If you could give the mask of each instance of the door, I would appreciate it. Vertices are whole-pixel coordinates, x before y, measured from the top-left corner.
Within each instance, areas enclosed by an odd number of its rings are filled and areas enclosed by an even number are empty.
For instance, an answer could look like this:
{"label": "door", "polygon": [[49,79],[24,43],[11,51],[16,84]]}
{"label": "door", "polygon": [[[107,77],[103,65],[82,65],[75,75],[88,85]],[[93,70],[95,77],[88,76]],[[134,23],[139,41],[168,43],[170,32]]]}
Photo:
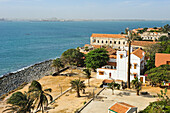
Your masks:
{"label": "door", "polygon": [[111,73],[109,73],[109,78],[111,78]]}
{"label": "door", "polygon": [[143,77],[140,77],[140,81],[143,82]]}

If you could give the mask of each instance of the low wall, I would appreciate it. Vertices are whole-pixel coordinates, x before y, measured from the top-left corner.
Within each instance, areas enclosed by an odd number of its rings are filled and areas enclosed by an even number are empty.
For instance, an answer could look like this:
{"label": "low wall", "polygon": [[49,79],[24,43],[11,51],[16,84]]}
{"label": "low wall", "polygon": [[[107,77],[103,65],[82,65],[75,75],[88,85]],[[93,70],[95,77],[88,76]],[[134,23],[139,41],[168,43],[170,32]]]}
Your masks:
{"label": "low wall", "polygon": [[37,80],[43,77],[53,73],[54,71],[55,73],[55,69],[52,66],[51,68],[52,60],[47,60],[49,61],[40,62],[42,63],[35,64],[29,67],[14,73],[10,73],[6,75],[5,75],[2,77],[0,77],[0,96],[1,96],[6,93],[7,93],[12,90],[16,89],[18,87],[22,84],[24,83],[28,83],[34,80]]}

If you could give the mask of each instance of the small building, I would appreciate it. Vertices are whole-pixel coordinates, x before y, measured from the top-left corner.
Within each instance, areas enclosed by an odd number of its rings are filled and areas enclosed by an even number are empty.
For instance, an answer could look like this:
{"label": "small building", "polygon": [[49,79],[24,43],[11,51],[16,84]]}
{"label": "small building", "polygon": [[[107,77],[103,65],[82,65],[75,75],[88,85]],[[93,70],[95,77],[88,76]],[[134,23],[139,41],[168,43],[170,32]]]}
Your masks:
{"label": "small building", "polygon": [[121,34],[95,34],[93,33],[90,38],[90,44],[93,45],[103,45],[110,46],[114,48],[118,48],[125,47],[127,43],[128,40],[127,35]]}
{"label": "small building", "polygon": [[108,113],[137,113],[137,107],[131,105],[123,102],[116,102],[108,108]]}
{"label": "small building", "polygon": [[170,54],[162,53],[156,53],[155,56],[155,66],[158,67],[161,65],[169,64],[170,66]]}
{"label": "small building", "polygon": [[[108,64],[102,67],[97,69],[97,78],[100,79],[106,79],[123,80],[125,82],[127,82],[128,66],[128,57],[127,50],[123,50],[121,51],[117,51],[117,55],[110,55],[110,58]],[[140,49],[135,50],[132,52],[131,53],[131,59],[130,74],[130,78],[131,82],[133,80],[137,77],[144,83],[145,83],[145,76],[141,75],[144,69],[144,66],[146,62],[145,59],[145,52],[139,48]]]}
{"label": "small building", "polygon": [[141,38],[144,40],[160,40],[158,39],[162,36],[164,36],[168,37],[168,33],[156,32],[145,32],[141,34]]}
{"label": "small building", "polygon": [[131,46],[135,48],[140,48],[144,49],[148,46],[153,45],[157,43],[160,43],[158,42],[152,41],[154,42],[150,41],[132,41]]}

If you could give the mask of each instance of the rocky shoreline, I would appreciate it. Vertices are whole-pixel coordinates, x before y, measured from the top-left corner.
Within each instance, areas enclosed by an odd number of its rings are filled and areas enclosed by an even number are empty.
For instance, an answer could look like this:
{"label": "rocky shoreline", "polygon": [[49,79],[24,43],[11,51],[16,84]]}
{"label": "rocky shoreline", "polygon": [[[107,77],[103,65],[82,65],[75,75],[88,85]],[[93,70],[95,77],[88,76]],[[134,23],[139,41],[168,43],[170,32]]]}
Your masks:
{"label": "rocky shoreline", "polygon": [[53,60],[46,60],[48,61],[41,62],[30,66],[22,69],[23,70],[16,71],[18,72],[9,73],[1,77],[0,78],[0,96],[1,96],[6,93],[15,89],[22,85],[24,83],[28,83],[32,81],[33,80],[37,80],[43,77],[51,74],[55,72],[55,68],[51,66]]}

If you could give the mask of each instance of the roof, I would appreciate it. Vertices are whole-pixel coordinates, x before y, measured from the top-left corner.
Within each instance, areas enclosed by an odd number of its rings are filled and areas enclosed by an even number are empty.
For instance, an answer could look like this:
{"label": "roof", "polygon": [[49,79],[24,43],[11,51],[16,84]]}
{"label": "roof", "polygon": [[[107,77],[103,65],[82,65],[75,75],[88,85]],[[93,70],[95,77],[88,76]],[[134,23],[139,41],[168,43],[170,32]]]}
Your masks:
{"label": "roof", "polygon": [[113,80],[105,79],[104,78],[103,83],[111,83],[115,81]]}
{"label": "roof", "polygon": [[140,58],[141,59],[142,59],[145,53],[144,51],[139,48],[137,49],[130,54],[133,54]]}
{"label": "roof", "polygon": [[132,108],[136,108],[136,107],[123,102],[116,102],[116,103],[108,109],[111,111],[117,113],[125,113],[131,109]]}
{"label": "roof", "polygon": [[132,41],[131,45],[140,46],[146,46],[158,43],[160,42],[156,42],[146,41]]}
{"label": "roof", "polygon": [[112,58],[116,59],[118,57],[115,55],[109,55],[109,58]]}
{"label": "roof", "polygon": [[108,54],[111,55],[116,54],[116,50],[112,48],[107,48],[106,51],[108,51]]}
{"label": "roof", "polygon": [[91,45],[95,48],[101,48],[101,45]]}
{"label": "roof", "polygon": [[126,38],[126,36],[121,34],[94,34],[94,32],[91,36],[91,37],[95,37],[108,38]]}
{"label": "roof", "polygon": [[82,52],[80,53],[88,54],[90,52]]}
{"label": "roof", "polygon": [[166,64],[167,64],[167,61],[170,61],[170,54],[160,53],[156,53],[155,56],[155,66],[158,67],[161,65]]}
{"label": "roof", "polygon": [[91,46],[89,44],[85,44],[84,47],[86,47]]}
{"label": "roof", "polygon": [[161,27],[157,27],[157,29],[152,28],[148,28],[147,31],[155,30],[158,31],[162,28]]}
{"label": "roof", "polygon": [[116,68],[117,64],[116,62],[115,62],[108,62],[108,65],[115,66]]}

